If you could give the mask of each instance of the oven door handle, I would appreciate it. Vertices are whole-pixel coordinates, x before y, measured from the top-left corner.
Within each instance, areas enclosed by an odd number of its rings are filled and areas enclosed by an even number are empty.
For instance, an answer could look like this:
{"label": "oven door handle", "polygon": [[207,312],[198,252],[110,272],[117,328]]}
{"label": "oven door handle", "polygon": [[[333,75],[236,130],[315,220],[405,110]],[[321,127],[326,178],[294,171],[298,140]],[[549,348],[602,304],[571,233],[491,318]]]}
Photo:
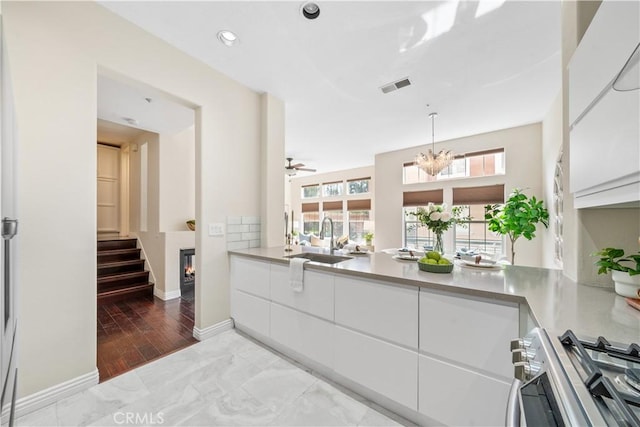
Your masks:
{"label": "oven door handle", "polygon": [[518,379],[514,379],[512,382],[508,397],[507,404],[505,422],[505,427],[520,427],[520,419],[521,411],[519,397],[520,389],[522,382]]}

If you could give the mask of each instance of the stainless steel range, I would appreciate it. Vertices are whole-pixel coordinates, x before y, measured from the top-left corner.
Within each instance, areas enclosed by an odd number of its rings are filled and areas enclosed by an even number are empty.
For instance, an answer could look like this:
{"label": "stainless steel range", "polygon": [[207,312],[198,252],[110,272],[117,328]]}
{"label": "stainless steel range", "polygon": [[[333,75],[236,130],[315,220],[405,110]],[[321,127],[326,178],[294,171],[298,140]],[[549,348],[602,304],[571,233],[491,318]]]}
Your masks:
{"label": "stainless steel range", "polygon": [[545,330],[536,328],[528,335],[511,343],[515,376],[510,393],[506,422],[506,426],[629,426],[640,427],[640,347],[637,343],[625,344],[610,343],[602,337],[594,340],[580,340],[570,329],[560,337],[550,337]]}

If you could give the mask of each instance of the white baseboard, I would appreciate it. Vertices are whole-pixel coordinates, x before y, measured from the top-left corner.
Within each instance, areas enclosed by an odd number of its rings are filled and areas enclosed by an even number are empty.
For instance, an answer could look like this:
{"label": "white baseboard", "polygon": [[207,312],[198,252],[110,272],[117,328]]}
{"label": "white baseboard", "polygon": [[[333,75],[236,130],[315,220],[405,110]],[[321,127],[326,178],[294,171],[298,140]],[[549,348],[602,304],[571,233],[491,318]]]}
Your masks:
{"label": "white baseboard", "polygon": [[167,292],[165,292],[155,287],[154,288],[154,295],[159,298],[166,301],[167,300],[178,298],[182,295],[180,289]]}
{"label": "white baseboard", "polygon": [[20,417],[52,404],[62,399],[87,389],[99,383],[99,373],[96,367],[93,371],[75,378],[53,386],[30,395],[20,398],[16,400],[15,411],[16,418]]}
{"label": "white baseboard", "polygon": [[223,332],[234,328],[232,319],[228,319],[208,327],[201,329],[194,326],[193,331],[193,337],[200,341],[202,341],[212,337]]}

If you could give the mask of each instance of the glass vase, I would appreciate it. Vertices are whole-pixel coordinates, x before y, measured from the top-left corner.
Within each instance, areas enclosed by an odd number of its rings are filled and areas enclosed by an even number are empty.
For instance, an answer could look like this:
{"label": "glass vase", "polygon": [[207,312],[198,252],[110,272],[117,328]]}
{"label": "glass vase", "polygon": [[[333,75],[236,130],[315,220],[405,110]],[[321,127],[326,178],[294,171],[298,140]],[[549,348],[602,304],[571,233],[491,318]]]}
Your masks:
{"label": "glass vase", "polygon": [[434,243],[433,250],[441,254],[444,254],[443,238],[442,233],[440,233],[434,232]]}

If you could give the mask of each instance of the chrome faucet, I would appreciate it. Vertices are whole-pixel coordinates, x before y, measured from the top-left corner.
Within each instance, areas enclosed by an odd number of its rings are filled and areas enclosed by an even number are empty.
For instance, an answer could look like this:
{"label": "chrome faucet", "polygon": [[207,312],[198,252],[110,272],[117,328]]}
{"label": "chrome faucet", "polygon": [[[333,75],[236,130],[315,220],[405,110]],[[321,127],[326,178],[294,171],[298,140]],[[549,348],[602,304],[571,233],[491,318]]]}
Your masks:
{"label": "chrome faucet", "polygon": [[325,226],[325,221],[329,220],[330,226],[330,232],[331,236],[330,243],[330,254],[333,255],[334,253],[334,227],[332,219],[326,216],[323,219],[321,224],[320,237],[321,240],[324,240],[325,234],[326,233]]}

